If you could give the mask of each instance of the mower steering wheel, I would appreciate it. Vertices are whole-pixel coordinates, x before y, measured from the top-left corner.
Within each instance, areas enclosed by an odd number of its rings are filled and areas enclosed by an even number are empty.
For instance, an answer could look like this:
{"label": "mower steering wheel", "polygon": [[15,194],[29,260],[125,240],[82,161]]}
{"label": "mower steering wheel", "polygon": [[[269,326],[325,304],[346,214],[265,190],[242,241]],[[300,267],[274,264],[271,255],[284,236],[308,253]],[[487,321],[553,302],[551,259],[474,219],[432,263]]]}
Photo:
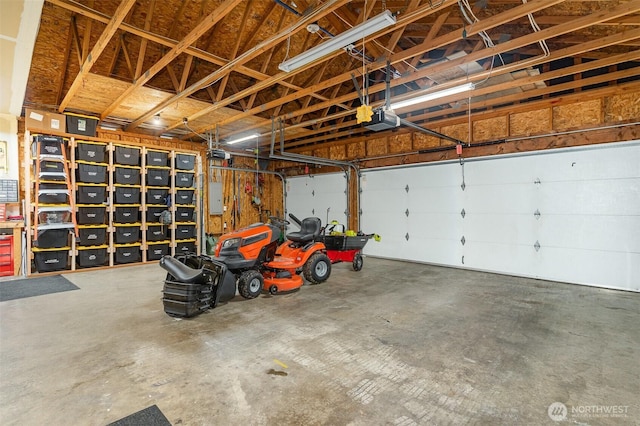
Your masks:
{"label": "mower steering wheel", "polygon": [[277,226],[281,227],[290,224],[290,222],[283,218],[281,218],[274,216],[268,216],[269,220]]}

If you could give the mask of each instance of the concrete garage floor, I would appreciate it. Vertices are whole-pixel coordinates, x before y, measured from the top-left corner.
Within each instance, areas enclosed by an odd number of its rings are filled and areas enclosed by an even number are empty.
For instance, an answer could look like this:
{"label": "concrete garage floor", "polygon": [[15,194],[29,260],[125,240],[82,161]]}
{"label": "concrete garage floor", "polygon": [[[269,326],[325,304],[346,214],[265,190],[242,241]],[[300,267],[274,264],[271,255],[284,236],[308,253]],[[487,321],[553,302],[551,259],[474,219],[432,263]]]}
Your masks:
{"label": "concrete garage floor", "polygon": [[640,424],[640,295],[572,285],[368,258],[362,271],[355,273],[345,264],[335,265],[329,282],[316,286],[305,285],[299,292],[246,301],[238,296],[231,302],[191,320],[177,320],[163,313],[161,298],[163,272],[156,264],[70,274],[66,275],[81,289],[0,303],[0,423],[6,425],[104,425],[156,404],[173,425],[363,425],[558,424],[547,414],[550,403],[563,402],[567,409],[564,424]]}

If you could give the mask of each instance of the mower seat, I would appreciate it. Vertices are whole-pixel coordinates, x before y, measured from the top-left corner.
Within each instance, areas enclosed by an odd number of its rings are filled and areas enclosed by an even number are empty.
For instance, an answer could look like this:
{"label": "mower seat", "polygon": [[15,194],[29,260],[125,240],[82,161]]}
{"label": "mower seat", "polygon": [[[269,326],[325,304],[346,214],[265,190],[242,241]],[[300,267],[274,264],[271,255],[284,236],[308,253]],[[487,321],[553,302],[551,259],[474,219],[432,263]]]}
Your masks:
{"label": "mower seat", "polygon": [[176,259],[168,255],[164,255],[160,260],[160,266],[175,278],[181,282],[186,283],[198,283],[202,282],[204,269],[202,268],[198,269],[194,269],[188,266]]}
{"label": "mower seat", "polygon": [[303,220],[300,226],[300,231],[296,232],[291,232],[286,235],[287,239],[297,243],[303,243],[310,242],[320,235],[321,229],[321,220],[316,217],[308,217]]}

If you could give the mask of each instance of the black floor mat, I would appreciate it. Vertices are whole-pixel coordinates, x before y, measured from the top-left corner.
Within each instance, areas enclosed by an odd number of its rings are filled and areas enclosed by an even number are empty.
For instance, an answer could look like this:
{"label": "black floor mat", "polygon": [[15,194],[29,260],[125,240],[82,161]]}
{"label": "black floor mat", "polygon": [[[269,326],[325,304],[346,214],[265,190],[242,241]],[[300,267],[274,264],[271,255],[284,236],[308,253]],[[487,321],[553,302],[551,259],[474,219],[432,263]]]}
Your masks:
{"label": "black floor mat", "polygon": [[9,281],[0,282],[0,302],[5,301],[48,294],[61,292],[80,289],[61,275],[51,275],[53,276],[38,277]]}
{"label": "black floor mat", "polygon": [[130,415],[108,425],[106,426],[172,426],[168,420],[156,405],[154,405]]}

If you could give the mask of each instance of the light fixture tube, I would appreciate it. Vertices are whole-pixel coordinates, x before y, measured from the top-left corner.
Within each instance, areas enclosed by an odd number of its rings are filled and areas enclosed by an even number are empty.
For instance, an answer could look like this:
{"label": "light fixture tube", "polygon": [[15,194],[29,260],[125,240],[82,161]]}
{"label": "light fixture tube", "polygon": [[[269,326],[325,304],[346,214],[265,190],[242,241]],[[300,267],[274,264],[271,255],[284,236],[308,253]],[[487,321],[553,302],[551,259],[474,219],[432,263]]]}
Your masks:
{"label": "light fixture tube", "polygon": [[233,139],[229,141],[225,142],[228,144],[233,144],[245,141],[259,137],[259,134],[255,133],[236,139]]}
{"label": "light fixture tube", "polygon": [[401,101],[395,102],[390,105],[391,110],[400,109],[409,106],[452,95],[460,93],[466,91],[475,89],[475,84],[471,83],[465,83],[465,84],[449,88],[439,91],[430,93]]}
{"label": "light fixture tube", "polygon": [[315,61],[339,49],[344,48],[353,43],[396,23],[396,17],[389,11],[387,10],[382,13],[328,40],[321,44],[298,55],[279,64],[279,69],[286,72],[290,72]]}

